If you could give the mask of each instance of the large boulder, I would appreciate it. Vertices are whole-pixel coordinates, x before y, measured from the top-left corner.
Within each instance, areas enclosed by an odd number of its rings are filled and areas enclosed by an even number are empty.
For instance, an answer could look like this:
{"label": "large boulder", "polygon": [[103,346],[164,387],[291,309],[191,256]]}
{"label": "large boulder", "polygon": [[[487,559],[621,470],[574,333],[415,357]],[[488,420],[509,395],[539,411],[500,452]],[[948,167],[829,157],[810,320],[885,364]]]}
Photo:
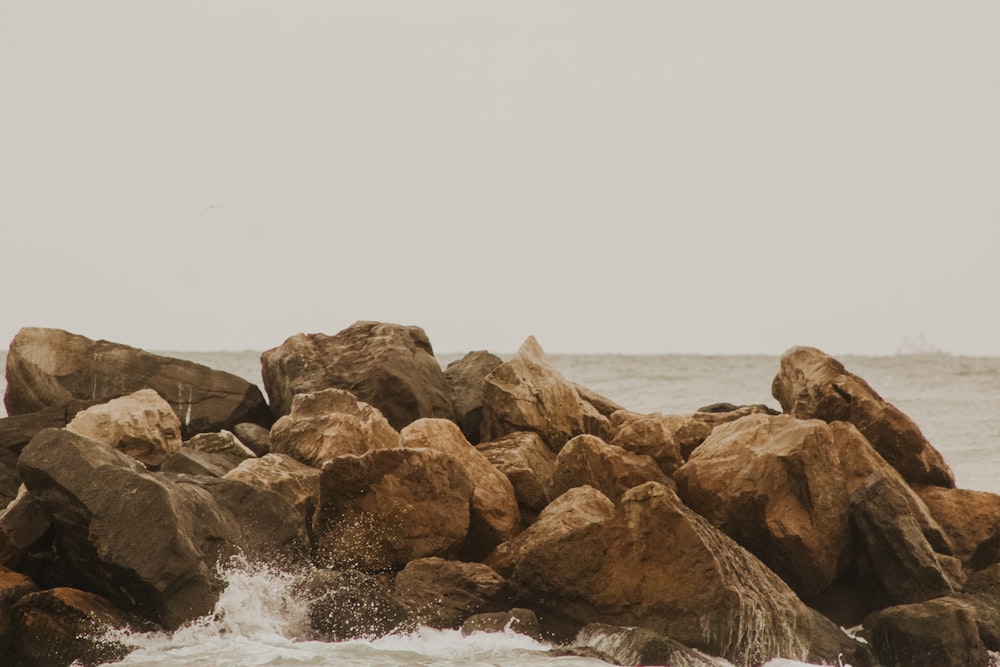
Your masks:
{"label": "large boulder", "polygon": [[513,432],[528,431],[537,433],[552,451],[557,452],[572,438],[585,432],[584,417],[584,406],[576,390],[550,362],[535,338],[529,336],[511,360],[497,367],[486,377],[483,392],[482,440],[486,441],[498,439]]}
{"label": "large boulder", "polygon": [[891,607],[874,613],[865,620],[865,630],[873,652],[883,667],[988,667],[994,663],[990,658],[980,634],[975,611],[968,603],[952,598],[940,598],[934,600]]}
{"label": "large boulder", "polygon": [[65,428],[71,432],[106,444],[151,467],[157,467],[182,448],[181,422],[169,404],[152,389],[145,389],[89,408],[78,413]]}
{"label": "large boulder", "polygon": [[271,429],[271,452],[286,454],[308,465],[321,468],[325,462],[346,454],[360,455],[372,449],[399,447],[399,435],[377,408],[360,401],[350,392],[339,389],[325,389],[313,393],[296,395],[293,400],[290,414],[280,417]]}
{"label": "large boulder", "polygon": [[550,498],[548,494],[555,467],[556,455],[548,448],[537,434],[532,432],[515,432],[497,440],[482,443],[476,447],[489,462],[506,475],[513,487],[517,499],[521,506],[535,512],[541,511],[549,502]]}
{"label": "large boulder", "polygon": [[223,478],[236,480],[254,486],[271,490],[281,495],[298,510],[310,526],[319,496],[321,470],[302,463],[284,454],[271,453],[258,458],[246,459],[225,474]]}
{"label": "large boulder", "polygon": [[470,506],[475,489],[474,483],[459,461],[448,454],[424,448],[374,449],[361,456],[343,455],[323,465],[320,481],[320,501],[312,524],[317,543],[317,558],[322,564],[339,568],[352,568],[369,572],[401,569],[410,561],[421,557],[455,555],[466,540],[470,521]]}
{"label": "large boulder", "polygon": [[288,559],[290,563],[305,556],[308,544],[303,525],[294,508],[278,494],[236,481],[205,477],[196,478],[149,472],[137,461],[103,444],[65,430],[48,429],[38,434],[21,454],[17,469],[32,497],[51,516],[54,539],[66,576],[78,583],[78,587],[99,593],[117,604],[167,628],[173,629],[210,611],[223,585],[215,566],[240,552],[250,558]]}
{"label": "large boulder", "polygon": [[573,632],[590,622],[643,627],[666,635],[699,650],[728,659],[737,665],[759,665],[775,657],[814,661],[835,661],[841,653],[846,659],[860,650],[839,628],[803,604],[790,588],[761,562],[684,505],[670,488],[652,481],[628,491],[617,508],[606,497],[589,487],[578,487],[564,494],[541,513],[537,522],[493,553],[487,563],[508,577],[520,604],[534,609],[552,629]]}
{"label": "large boulder", "polygon": [[7,388],[4,399],[8,415],[18,415],[66,405],[75,401],[105,401],[148,388],[154,390],[168,402],[181,420],[184,438],[200,432],[232,429],[239,422],[254,422],[269,426],[273,418],[258,387],[234,375],[191,362],[157,355],[134,348],[102,340],[96,341],[57,329],[25,328],[20,330],[11,343],[6,362]]}
{"label": "large boulder", "polygon": [[469,442],[475,445],[481,441],[481,430],[484,381],[487,375],[503,362],[501,358],[487,351],[473,351],[447,365],[444,372],[456,414],[456,420]]}
{"label": "large boulder", "polygon": [[614,501],[618,501],[627,490],[646,482],[653,481],[668,485],[674,484],[651,457],[631,453],[619,447],[608,444],[596,436],[584,434],[571,439],[557,455],[551,484],[550,497],[558,497],[571,488],[588,485],[600,491]]}
{"label": "large boulder", "polygon": [[809,347],[793,347],[782,355],[779,371],[772,384],[772,394],[780,403],[785,413],[804,419],[818,418],[828,422],[845,421],[854,424],[876,450],[912,484],[936,485],[950,488],[955,486],[954,475],[939,452],[929,443],[916,424],[892,404],[885,400],[863,379],[847,371],[841,362],[817,349]]}
{"label": "large boulder", "polygon": [[[1000,495],[992,493],[960,489],[951,489],[934,486],[918,486],[913,488],[927,506],[931,514],[950,538],[955,548],[955,555],[965,564],[971,564],[975,555],[992,540],[1000,540]],[[985,563],[976,563],[981,567]]]}
{"label": "large boulder", "polygon": [[365,321],[360,321],[332,336],[319,333],[295,335],[277,347],[263,353],[261,358],[263,381],[276,415],[289,414],[295,394],[310,393],[329,388],[340,388],[351,392],[362,401],[379,409],[393,427],[399,430],[422,416],[454,419],[454,412],[444,374],[434,356],[431,344],[425,332],[420,327]]}
{"label": "large boulder", "polygon": [[420,624],[442,629],[460,627],[467,618],[480,611],[493,611],[492,606],[504,584],[504,579],[487,565],[436,558],[425,558],[412,561],[395,577],[393,593],[413,610],[415,621]]}

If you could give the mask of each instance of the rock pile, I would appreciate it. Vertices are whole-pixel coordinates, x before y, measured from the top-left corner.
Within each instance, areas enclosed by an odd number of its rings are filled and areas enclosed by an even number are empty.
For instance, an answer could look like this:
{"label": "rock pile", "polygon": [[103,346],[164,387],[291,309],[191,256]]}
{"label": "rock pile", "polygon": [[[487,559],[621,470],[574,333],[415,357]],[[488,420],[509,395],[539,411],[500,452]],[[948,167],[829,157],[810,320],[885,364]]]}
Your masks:
{"label": "rock pile", "polygon": [[[210,612],[224,584],[217,568],[236,556],[294,573],[310,613],[301,636],[334,641],[384,634],[421,625],[478,632],[511,627],[564,644],[558,651],[627,664],[712,664],[707,655],[749,667],[777,658],[850,665],[984,665],[1000,646],[1000,496],[956,489],[951,471],[914,423],[834,359],[813,348],[795,347],[783,356],[772,390],[785,411],[720,403],[688,415],[638,414],[561,376],[533,337],[508,361],[480,350],[442,370],[425,333],[417,327],[361,321],[334,336],[299,334],[261,355],[270,408],[253,386],[219,371],[56,330],[23,329],[9,346],[5,419],[0,419],[0,584],[0,665],[91,665],[122,656],[128,647],[95,640],[108,627],[175,629]],[[840,629],[860,625],[864,643]]]}

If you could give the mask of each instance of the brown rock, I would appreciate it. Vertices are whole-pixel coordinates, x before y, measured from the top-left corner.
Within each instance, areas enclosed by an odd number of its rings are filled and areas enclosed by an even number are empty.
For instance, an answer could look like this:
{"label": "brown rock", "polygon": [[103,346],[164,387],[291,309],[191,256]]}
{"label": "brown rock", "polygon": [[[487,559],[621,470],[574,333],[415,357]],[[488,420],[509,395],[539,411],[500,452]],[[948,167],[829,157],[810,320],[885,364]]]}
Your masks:
{"label": "brown rock", "polygon": [[802,419],[818,418],[828,422],[845,421],[854,424],[873,446],[909,483],[951,487],[955,486],[954,475],[939,453],[925,438],[916,424],[894,406],[886,401],[861,378],[847,371],[839,361],[815,348],[807,347],[793,347],[782,356],[780,369],[773,382],[772,393],[786,413]]}
{"label": "brown rock", "polygon": [[448,385],[425,332],[420,327],[361,321],[332,336],[321,334],[299,334],[288,339],[279,347],[264,352],[261,358],[263,381],[277,416],[291,412],[293,397],[297,394],[310,393],[329,388],[340,388],[353,393],[358,399],[379,409],[391,425],[397,430],[422,417],[455,418]]}
{"label": "brown rock", "polygon": [[0,450],[18,453],[38,432],[46,428],[61,428],[68,424],[79,411],[84,410],[103,401],[73,401],[65,405],[43,409],[36,412],[22,414],[0,418]]}
{"label": "brown rock", "polygon": [[528,636],[540,641],[543,637],[538,619],[534,612],[528,609],[515,608],[508,611],[480,613],[469,617],[461,626],[461,632],[464,637],[476,632],[493,633],[499,633],[510,631]]}
{"label": "brown rock", "polygon": [[182,445],[181,422],[169,404],[152,389],[146,389],[92,407],[77,414],[65,428],[69,431],[103,443],[120,451],[149,466],[156,467],[163,463],[168,457],[180,450]]}
{"label": "brown rock", "polygon": [[233,431],[235,436],[258,456],[263,456],[271,451],[270,430],[254,423],[241,423],[235,425]]}
{"label": "brown rock", "polygon": [[288,455],[308,465],[319,468],[328,461],[345,454],[361,455],[372,449],[399,447],[399,435],[378,409],[358,400],[349,392],[339,389],[327,389],[312,393],[295,395],[290,413],[277,421],[271,429],[271,451]]}
{"label": "brown rock", "polygon": [[483,392],[482,440],[495,440],[517,431],[537,432],[551,450],[557,452],[571,438],[585,432],[583,405],[574,387],[551,364],[535,338],[529,337],[510,361],[500,365],[486,377]]}
{"label": "brown rock", "polygon": [[258,458],[247,459],[225,474],[224,478],[240,481],[253,486],[270,490],[279,494],[295,507],[310,525],[319,498],[320,480],[320,470],[304,464],[284,454],[271,453]]}
{"label": "brown rock", "polygon": [[25,486],[21,485],[17,497],[0,512],[0,565],[7,567],[17,567],[23,557],[33,549],[44,537],[50,528],[50,520],[46,511],[34,499]]}
{"label": "brown rock", "polygon": [[144,389],[153,389],[168,402],[181,420],[184,438],[200,432],[230,429],[239,422],[251,422],[269,425],[273,419],[260,391],[256,386],[236,376],[191,362],[156,355],[130,347],[104,341],[96,341],[56,329],[24,328],[13,338],[7,358],[7,389],[4,400],[9,415],[19,415],[67,405],[75,401],[103,402]]}
{"label": "brown rock", "polygon": [[393,591],[414,613],[414,619],[419,624],[441,629],[458,627],[473,614],[489,608],[501,590],[504,582],[502,577],[486,565],[433,558],[423,558],[412,561],[396,576]]}
{"label": "brown rock", "polygon": [[612,400],[592,390],[577,383],[571,383],[577,392],[581,400],[593,407],[599,414],[609,419],[614,412],[625,409],[623,407]]}
{"label": "brown rock", "polygon": [[644,628],[615,626],[599,623],[591,623],[580,630],[574,642],[574,646],[594,649],[610,659],[614,664],[626,666],[653,665],[669,665],[673,667],[717,667],[719,663],[690,649],[682,644],[668,637]]}
{"label": "brown rock", "polygon": [[12,660],[9,655],[13,640],[13,629],[10,615],[11,607],[21,598],[30,593],[36,592],[38,588],[29,577],[4,567],[0,567],[0,663],[9,665]]}
{"label": "brown rock", "polygon": [[662,471],[651,457],[631,453],[619,447],[608,444],[596,436],[584,434],[571,439],[562,449],[556,458],[550,496],[558,497],[571,488],[588,485],[600,491],[613,501],[618,501],[627,490],[646,482],[653,481],[670,486],[674,484]]}
{"label": "brown rock", "polygon": [[991,493],[959,489],[950,489],[934,486],[918,486],[913,488],[927,506],[931,514],[951,540],[955,548],[955,554],[964,564],[969,565],[977,551],[992,539],[1000,539],[1000,495]]}
{"label": "brown rock", "polygon": [[411,560],[431,556],[448,556],[456,553],[467,537],[474,484],[459,462],[452,456],[429,449],[398,448],[372,450],[361,456],[344,455],[324,464],[320,480],[320,500],[313,524],[318,546],[317,556],[322,563],[336,567],[349,567],[368,572],[402,568]]}
{"label": "brown rock", "polygon": [[405,631],[413,627],[410,609],[377,578],[355,570],[315,570],[296,586],[296,598],[304,601],[308,612],[312,637],[319,640],[337,642],[359,639],[373,639],[396,632]]}
{"label": "brown rock", "polygon": [[532,432],[516,432],[497,440],[479,444],[477,448],[489,462],[506,475],[513,486],[518,502],[525,507],[535,511],[540,511],[550,502],[548,491],[555,468],[556,455],[546,447],[540,436]]}
{"label": "brown rock", "polygon": [[456,413],[457,422],[468,441],[475,445],[481,441],[481,431],[483,396],[483,384],[487,375],[503,362],[501,358],[486,351],[470,352],[460,359],[449,363],[444,373],[450,390],[450,394]]}
{"label": "brown rock", "polygon": [[874,654],[885,667],[987,667],[992,664],[978,629],[974,611],[967,603],[951,598],[940,598],[935,600],[892,607],[877,612],[864,621],[866,630]]}
{"label": "brown rock", "polygon": [[219,432],[198,434],[185,441],[183,446],[192,450],[209,453],[217,453],[231,455],[240,459],[256,458],[256,454],[239,440],[233,433],[224,430]]}

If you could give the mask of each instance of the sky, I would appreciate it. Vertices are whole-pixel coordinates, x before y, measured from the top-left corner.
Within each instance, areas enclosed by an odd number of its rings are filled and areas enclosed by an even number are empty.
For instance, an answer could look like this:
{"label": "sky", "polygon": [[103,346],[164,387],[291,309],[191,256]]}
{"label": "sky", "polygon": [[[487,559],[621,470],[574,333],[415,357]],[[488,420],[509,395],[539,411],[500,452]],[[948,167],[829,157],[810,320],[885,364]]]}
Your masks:
{"label": "sky", "polygon": [[814,345],[834,354],[892,354],[906,338],[919,338],[954,354],[1000,356],[1000,72],[1000,4],[994,0],[660,0],[638,1],[302,0],[0,0],[0,346],[24,326],[54,327],[152,350],[265,350],[300,332],[335,333],[358,319],[421,325],[438,352],[513,351],[531,334],[552,353],[779,354],[792,345]]}

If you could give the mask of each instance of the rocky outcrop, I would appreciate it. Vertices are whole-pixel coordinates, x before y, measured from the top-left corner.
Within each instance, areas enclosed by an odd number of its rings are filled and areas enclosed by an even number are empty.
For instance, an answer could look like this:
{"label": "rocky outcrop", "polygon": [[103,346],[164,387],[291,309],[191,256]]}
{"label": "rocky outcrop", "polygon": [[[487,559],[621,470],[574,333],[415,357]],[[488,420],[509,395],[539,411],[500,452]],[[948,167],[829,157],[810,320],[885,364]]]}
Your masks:
{"label": "rocky outcrop", "polygon": [[694,651],[673,639],[644,628],[615,626],[599,623],[592,623],[582,628],[575,639],[573,646],[594,649],[610,659],[615,664],[625,666],[656,665],[669,665],[673,667],[717,667],[718,663],[704,655]]}
{"label": "rocky outcrop", "polygon": [[925,438],[917,425],[892,404],[886,401],[860,377],[848,372],[839,361],[815,348],[807,347],[793,347],[782,355],[780,369],[773,382],[772,393],[786,413],[802,419],[818,418],[828,422],[845,421],[854,424],[876,450],[912,484],[934,485],[951,488],[955,486],[954,475],[939,453]]}
{"label": "rocky outcrop", "polygon": [[25,449],[18,463],[18,472],[32,496],[51,517],[55,541],[67,575],[79,583],[78,587],[98,592],[115,603],[165,627],[173,629],[210,611],[222,586],[214,566],[239,552],[251,557],[288,560],[303,556],[307,544],[300,518],[295,511],[280,495],[235,481],[204,477],[192,478],[147,472],[141,463],[105,445],[65,430],[49,430],[39,433]]}
{"label": "rocky outcrop", "polygon": [[[970,565],[977,552],[984,553],[980,550],[992,540],[1000,540],[1000,495],[991,493],[960,489],[950,489],[933,486],[918,486],[913,488],[927,506],[931,514],[949,537],[955,549],[955,554],[965,565]],[[989,563],[979,562],[977,568]]]}
{"label": "rocky outcrop", "polygon": [[439,558],[424,558],[411,561],[395,578],[393,593],[412,610],[414,619],[418,624],[441,629],[460,627],[467,618],[480,611],[492,610],[491,606],[502,589],[504,582],[503,578],[490,568],[481,564],[447,560]]}
{"label": "rocky outcrop", "polygon": [[239,422],[251,422],[269,425],[273,419],[260,391],[256,386],[236,376],[191,362],[160,356],[134,348],[101,340],[95,341],[57,329],[25,328],[20,330],[11,343],[7,358],[7,389],[4,400],[9,415],[19,415],[67,405],[76,401],[102,402],[144,389],[152,389],[168,402],[180,419],[184,438],[200,432],[232,429]]}
{"label": "rocky outcrop", "polygon": [[558,497],[571,488],[588,485],[596,489],[615,502],[628,490],[645,482],[653,481],[672,486],[673,482],[662,471],[651,457],[634,454],[623,449],[606,443],[598,437],[584,434],[571,439],[562,449],[556,458],[549,497]]}
{"label": "rocky outcrop", "polygon": [[314,570],[296,585],[297,596],[306,604],[312,638],[325,641],[339,642],[357,639],[374,639],[395,632],[404,631],[413,627],[410,609],[382,582],[377,578],[355,570]]}
{"label": "rocky outcrop", "polygon": [[339,389],[327,389],[312,393],[295,395],[290,413],[276,421],[270,435],[272,452],[286,454],[308,465],[319,468],[325,463],[339,456],[349,454],[360,455],[372,449],[399,447],[399,435],[378,409],[360,401],[350,392]]}
{"label": "rocky outcrop", "polygon": [[444,374],[450,390],[450,396],[455,409],[457,422],[468,441],[474,445],[479,444],[481,440],[481,430],[484,381],[487,375],[503,362],[501,358],[487,351],[474,351],[467,354],[460,359],[449,363]]}
{"label": "rocky outcrop", "polygon": [[551,364],[535,338],[529,337],[510,361],[500,365],[486,377],[483,389],[483,406],[482,439],[487,441],[499,439],[511,433],[525,431],[536,432],[553,452],[558,452],[569,439],[585,432],[583,405],[574,387]]}
{"label": "rocky outcrop", "polygon": [[153,390],[145,389],[79,412],[65,428],[70,431],[112,447],[151,467],[159,466],[182,447],[181,422],[169,404]]}
{"label": "rocky outcrop", "polygon": [[556,455],[547,448],[539,436],[532,432],[516,432],[499,439],[480,444],[477,448],[489,462],[507,476],[513,487],[517,500],[522,507],[537,512],[541,511],[550,501],[548,493],[555,467]]}
{"label": "rocky outcrop", "polygon": [[425,557],[454,555],[466,541],[470,518],[470,505],[475,487],[473,481],[454,457],[431,449],[399,448],[373,450],[361,456],[344,455],[324,464],[320,480],[320,499],[312,527],[318,544],[317,557],[322,564],[338,568],[353,568],[369,572],[401,569],[412,560]]}
{"label": "rocky outcrop", "polygon": [[304,464],[286,455],[273,453],[257,458],[247,459],[225,474],[224,478],[238,481],[278,493],[297,509],[306,521],[306,526],[310,525],[319,498],[320,480],[320,470]]}
{"label": "rocky outcrop", "polygon": [[884,667],[987,667],[992,664],[979,632],[974,611],[967,603],[951,598],[941,598],[924,602],[891,607],[875,613],[865,620],[865,630],[874,654]]}
{"label": "rocky outcrop", "polygon": [[291,411],[294,396],[330,388],[339,388],[353,393],[358,399],[379,409],[396,431],[422,417],[455,418],[449,388],[426,333],[419,327],[364,321],[360,321],[332,336],[321,334],[299,334],[288,339],[278,347],[264,352],[261,358],[263,382],[276,415],[285,415]]}

